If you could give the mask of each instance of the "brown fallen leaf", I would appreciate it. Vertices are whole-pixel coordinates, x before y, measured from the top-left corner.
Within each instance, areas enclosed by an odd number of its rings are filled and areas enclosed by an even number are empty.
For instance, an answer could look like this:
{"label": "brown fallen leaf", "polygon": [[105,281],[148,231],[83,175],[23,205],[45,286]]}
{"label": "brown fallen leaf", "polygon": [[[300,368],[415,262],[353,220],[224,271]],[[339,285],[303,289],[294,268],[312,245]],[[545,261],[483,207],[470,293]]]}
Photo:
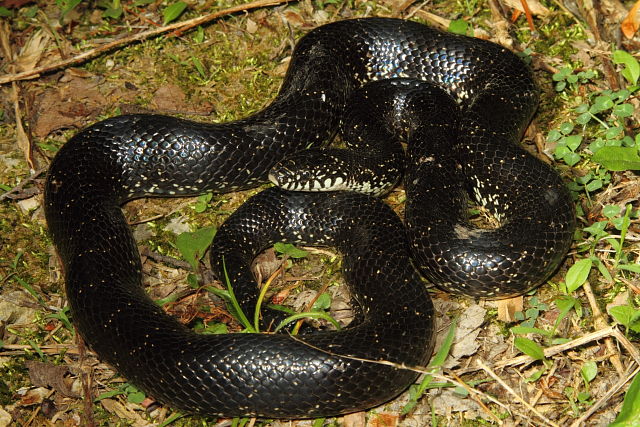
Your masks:
{"label": "brown fallen leaf", "polygon": [[357,413],[348,414],[343,417],[343,423],[344,427],[365,427],[366,423],[365,412],[355,412]]}
{"label": "brown fallen leaf", "polygon": [[376,414],[372,417],[367,425],[369,427],[394,427],[398,426],[399,420],[399,414],[384,413],[380,413]]}
{"label": "brown fallen leaf", "polygon": [[636,33],[640,27],[640,0],[637,0],[636,2],[627,15],[621,23],[621,30],[625,37],[629,39],[633,38]]}
{"label": "brown fallen leaf", "polygon": [[107,105],[106,99],[100,92],[96,83],[91,79],[80,78],[67,73],[63,82],[57,86],[50,88],[42,94],[35,107],[35,124],[33,130],[34,136],[44,138],[51,133],[58,130],[84,126],[85,122],[98,115]]}
{"label": "brown fallen leaf", "polygon": [[516,297],[507,299],[499,300],[497,301],[498,311],[498,320],[508,323],[516,320],[515,313],[523,310],[523,296],[518,296]]}
{"label": "brown fallen leaf", "polygon": [[102,399],[100,402],[103,407],[109,412],[115,415],[121,419],[126,419],[134,422],[135,425],[145,425],[142,417],[135,412],[119,402],[115,400],[111,399]]}
{"label": "brown fallen leaf", "polygon": [[152,103],[158,110],[177,111],[186,111],[188,108],[185,102],[186,98],[186,95],[178,85],[169,83],[158,88],[154,94],[152,101]]}
{"label": "brown fallen leaf", "polygon": [[15,64],[18,71],[30,71],[34,69],[46,51],[51,41],[51,37],[45,32],[41,30],[38,30],[31,34],[31,35],[19,52],[15,60]]}
{"label": "brown fallen leaf", "polygon": [[[543,5],[537,0],[527,0],[526,2],[530,12],[534,15],[542,16],[546,16],[550,14],[550,10]],[[512,8],[524,13],[525,11],[521,0],[504,0],[504,4],[510,8]]]}
{"label": "brown fallen leaf", "polygon": [[30,379],[33,385],[39,387],[48,387],[52,388],[66,397],[79,397],[79,394],[74,392],[72,388],[73,379],[68,374],[70,373],[68,367],[63,365],[57,365],[36,361],[26,361],[25,364],[28,370]]}

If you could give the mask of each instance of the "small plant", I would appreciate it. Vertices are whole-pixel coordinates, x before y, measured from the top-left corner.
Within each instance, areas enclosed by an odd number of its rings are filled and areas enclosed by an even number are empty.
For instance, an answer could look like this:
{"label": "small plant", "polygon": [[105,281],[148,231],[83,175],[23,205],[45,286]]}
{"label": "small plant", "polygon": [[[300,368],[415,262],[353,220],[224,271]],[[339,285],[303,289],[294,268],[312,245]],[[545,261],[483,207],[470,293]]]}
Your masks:
{"label": "small plant", "polygon": [[612,307],[609,309],[609,313],[613,318],[617,322],[622,325],[625,326],[627,334],[631,330],[636,333],[640,333],[640,309],[635,308],[631,305],[627,304],[628,305],[621,305]]}
{"label": "small plant", "polygon": [[166,7],[163,11],[163,18],[164,20],[163,25],[166,25],[180,17],[180,15],[184,12],[187,7],[187,3],[182,1],[178,1]]}
{"label": "small plant", "polygon": [[110,398],[121,395],[125,395],[128,401],[132,403],[142,403],[146,397],[144,393],[131,384],[125,383],[120,386],[116,389],[103,393],[96,397],[94,401],[97,402],[104,399]]}
{"label": "small plant", "polygon": [[457,19],[451,21],[449,25],[448,30],[453,33],[462,35],[473,36],[474,34],[473,27],[466,21],[462,19]]}
{"label": "small plant", "polygon": [[[455,387],[450,383],[433,383],[434,378],[431,374],[426,374],[420,383],[411,385],[409,389],[409,401],[402,409],[402,416],[410,413],[415,407],[419,400],[428,389],[447,387]],[[444,364],[449,354],[454,341],[458,319],[456,317],[452,322],[446,337],[435,355],[432,359],[427,369],[432,373],[437,372]]]}
{"label": "small plant", "polygon": [[193,207],[196,213],[203,213],[207,208],[213,197],[213,193],[207,193],[197,197],[197,200]]}
{"label": "small plant", "polygon": [[[625,133],[625,123],[634,113],[634,106],[629,102],[632,95],[640,89],[637,85],[640,74],[640,65],[636,59],[626,52],[618,50],[613,53],[614,62],[624,65],[621,74],[629,82],[629,87],[615,91],[606,90],[589,94],[582,102],[573,109],[577,116],[574,122],[581,127],[577,128],[572,122],[561,123],[558,129],[550,130],[546,141],[557,143],[554,156],[570,166],[574,166],[583,159],[588,159],[603,166],[608,170],[615,171],[640,169],[640,157],[638,153],[640,146],[640,134],[633,136]],[[573,74],[570,68],[564,68],[553,76],[556,83],[556,90],[563,91],[569,88],[575,91],[579,84],[584,84],[596,75],[591,70]],[[580,184],[590,185],[589,191],[594,191],[602,187],[604,176],[587,181],[584,177]],[[587,147],[583,147],[584,136],[589,125],[590,140]]]}
{"label": "small plant", "polygon": [[596,73],[592,70],[582,71],[574,74],[572,69],[569,67],[564,67],[557,73],[553,74],[552,79],[556,82],[555,86],[555,90],[559,92],[566,90],[568,85],[570,90],[574,91],[581,84],[585,84],[587,83],[596,77]]}

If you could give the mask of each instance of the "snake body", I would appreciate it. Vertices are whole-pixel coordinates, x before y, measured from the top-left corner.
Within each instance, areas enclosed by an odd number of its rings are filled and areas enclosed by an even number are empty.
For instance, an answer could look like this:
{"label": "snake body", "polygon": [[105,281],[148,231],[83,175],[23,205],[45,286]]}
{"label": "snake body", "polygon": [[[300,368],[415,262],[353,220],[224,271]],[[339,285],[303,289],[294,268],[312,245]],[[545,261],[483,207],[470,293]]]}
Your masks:
{"label": "snake body", "polygon": [[[416,374],[397,365],[425,365],[433,347],[433,307],[410,257],[426,275],[449,289],[483,297],[522,293],[541,282],[558,265],[569,244],[574,220],[570,199],[554,170],[522,151],[515,143],[536,108],[537,92],[528,68],[510,51],[489,42],[444,33],[410,21],[375,18],[337,22],[314,29],[298,42],[279,94],[269,106],[246,119],[224,124],[205,124],[156,115],[125,115],[102,121],[77,134],[62,147],[51,164],[45,187],[45,212],[50,231],[62,261],[74,324],[88,345],[129,380],[159,400],[183,411],[228,416],[244,415],[289,418],[336,415],[371,407],[393,398],[415,380]],[[390,101],[394,108],[384,125],[400,127],[408,146],[406,223],[410,241],[397,215],[382,202],[367,195],[348,193],[294,193],[272,188],[255,195],[222,225],[212,247],[212,266],[221,278],[223,262],[243,308],[250,313],[256,302],[255,285],[248,266],[258,251],[278,240],[335,246],[344,256],[344,273],[358,308],[355,322],[339,332],[319,332],[299,337],[256,334],[198,335],[165,313],[144,293],[139,252],[119,205],[142,196],[180,196],[245,189],[267,181],[275,165],[283,166],[303,148],[317,147],[335,134],[348,101],[368,83],[394,78],[392,97],[417,105],[403,113],[402,102]],[[461,117],[455,127],[424,125],[420,110],[430,101],[423,96],[408,97],[406,78],[425,81],[442,89],[447,108],[435,103],[435,116]],[[498,230],[477,231],[464,221],[468,191],[505,223]],[[363,189],[389,187],[401,170],[393,153],[383,173],[371,173]],[[321,166],[312,178],[329,184],[350,179],[341,171]],[[454,144],[424,144],[424,139],[452,138]],[[500,244],[481,237],[494,233]],[[521,186],[502,187],[505,179]],[[372,361],[395,362],[396,367]]]}

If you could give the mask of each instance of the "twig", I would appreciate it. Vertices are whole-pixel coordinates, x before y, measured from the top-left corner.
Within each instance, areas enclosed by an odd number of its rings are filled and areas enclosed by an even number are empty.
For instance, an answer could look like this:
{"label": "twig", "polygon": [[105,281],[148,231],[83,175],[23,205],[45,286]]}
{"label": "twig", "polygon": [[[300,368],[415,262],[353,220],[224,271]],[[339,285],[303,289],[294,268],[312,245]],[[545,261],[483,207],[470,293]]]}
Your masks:
{"label": "twig", "polygon": [[128,37],[113,41],[102,46],[92,49],[70,58],[60,61],[56,63],[35,68],[31,70],[15,74],[9,74],[0,77],[0,85],[6,83],[34,78],[38,77],[42,73],[66,67],[73,64],[81,63],[89,59],[97,56],[106,51],[125,45],[171,31],[183,32],[218,18],[225,15],[265,7],[274,6],[286,3],[292,0],[258,0],[246,4],[234,6],[221,11],[216,12],[196,18],[141,32]]}
{"label": "twig", "polygon": [[44,172],[48,169],[45,168],[41,168],[22,181],[10,190],[0,195],[0,201],[1,201],[7,198],[12,198],[11,195],[23,189],[25,185],[33,181]]}
{"label": "twig", "polygon": [[[596,331],[566,343],[550,347],[544,349],[544,353],[545,357],[550,357],[567,350],[573,348],[610,336],[615,336],[616,338],[630,354],[634,358],[636,363],[640,364],[640,353],[617,328],[615,325],[601,330]],[[492,368],[498,368],[515,365],[520,365],[534,362],[536,360],[528,356],[524,355],[495,363]]]}
{"label": "twig", "polygon": [[[597,302],[589,281],[586,281],[583,286],[583,289],[592,309],[595,327],[599,329],[604,329],[608,324]],[[605,337],[605,345],[609,353],[612,354],[610,361],[618,373],[618,375],[624,375],[624,370],[619,355],[611,337]]]}
{"label": "twig", "polygon": [[191,270],[191,266],[188,262],[169,256],[160,254],[145,247],[141,252],[141,255],[148,257],[156,262],[168,265],[173,267],[178,268],[185,270]]}
{"label": "twig", "polygon": [[482,360],[478,360],[477,363],[480,368],[481,368],[490,376],[496,381],[506,390],[515,397],[516,401],[517,400],[535,414],[542,420],[546,423],[550,425],[555,427],[559,427],[559,425],[553,422],[540,413],[537,409],[532,406],[527,402],[508,385],[496,374],[492,371],[490,367],[485,364]]}
{"label": "twig", "polygon": [[[48,354],[60,354],[64,352],[66,354],[79,354],[78,346],[74,344],[57,344],[55,345],[43,345],[38,347],[43,353]],[[16,352],[23,352],[28,350],[32,350],[35,348],[31,345],[11,344],[6,344],[1,348],[8,351],[0,352],[0,356],[19,354]]]}
{"label": "twig", "polygon": [[455,379],[458,383],[460,385],[465,389],[476,403],[484,410],[487,415],[493,419],[493,421],[499,425],[503,425],[503,423],[484,403],[477,395],[472,392],[472,388],[454,373],[450,371],[450,373]]}

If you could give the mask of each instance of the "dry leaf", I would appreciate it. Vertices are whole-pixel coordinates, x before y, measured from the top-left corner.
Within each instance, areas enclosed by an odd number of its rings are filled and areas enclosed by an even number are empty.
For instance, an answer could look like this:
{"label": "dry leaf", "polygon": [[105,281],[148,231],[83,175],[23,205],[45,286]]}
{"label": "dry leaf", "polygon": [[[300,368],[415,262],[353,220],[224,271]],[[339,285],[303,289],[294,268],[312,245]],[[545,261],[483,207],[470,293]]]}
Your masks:
{"label": "dry leaf", "polygon": [[252,264],[252,270],[258,282],[261,283],[269,278],[282,264],[282,260],[276,256],[275,251],[271,248],[258,255],[255,259]]}
{"label": "dry leaf", "polygon": [[152,101],[156,108],[160,110],[179,111],[185,111],[188,109],[185,103],[186,96],[182,89],[178,85],[170,83],[162,86],[155,92]]}
{"label": "dry leaf", "polygon": [[61,129],[65,129],[82,125],[89,119],[101,112],[107,102],[92,80],[79,78],[69,75],[69,83],[47,89],[37,104],[33,130],[35,137],[44,138],[52,132]]}
{"label": "dry leaf", "polygon": [[303,17],[298,13],[294,11],[290,10],[288,10],[283,13],[284,20],[289,24],[294,27],[301,27],[305,25],[305,21]]}
{"label": "dry leaf", "polygon": [[357,413],[348,414],[344,416],[343,421],[343,427],[365,427],[366,423],[365,412],[355,412]]}
{"label": "dry leaf", "polygon": [[117,416],[118,418],[131,420],[138,424],[136,425],[141,425],[144,421],[137,413],[131,410],[117,401],[112,399],[102,399],[100,402],[105,409],[109,412]]}
{"label": "dry leaf", "polygon": [[48,387],[52,388],[66,397],[79,397],[79,395],[72,390],[73,379],[68,376],[69,372],[68,367],[63,365],[55,365],[48,363],[33,361],[26,361],[25,364],[28,370],[30,380],[34,386],[43,387]]}
{"label": "dry leaf", "polygon": [[394,427],[398,426],[399,420],[399,415],[397,414],[384,413],[374,414],[367,425],[369,427]]}
{"label": "dry leaf", "polygon": [[480,332],[480,328],[484,322],[486,310],[477,303],[468,307],[462,314],[457,326],[453,345],[444,366],[450,368],[458,365],[461,358],[475,354],[480,347],[480,343],[477,338]]}
{"label": "dry leaf", "polygon": [[[549,15],[550,11],[537,0],[526,0],[527,5],[532,14],[535,15],[544,16]],[[522,5],[522,0],[504,0],[503,4],[504,3],[509,7],[517,10],[523,13],[526,13]]]}
{"label": "dry leaf", "polygon": [[257,32],[258,28],[257,24],[256,22],[249,18],[248,18],[246,22],[246,29],[249,34],[254,34]]}
{"label": "dry leaf", "polygon": [[18,71],[22,72],[34,70],[38,62],[42,57],[51,41],[49,34],[41,30],[37,30],[28,39],[20,51],[15,61]]}
{"label": "dry leaf", "polygon": [[636,2],[622,22],[621,25],[621,30],[625,37],[629,39],[633,38],[635,33],[637,32],[640,27],[640,0],[637,0]]}
{"label": "dry leaf", "polygon": [[497,301],[498,311],[498,320],[509,323],[515,321],[515,313],[519,311],[523,311],[523,296],[519,296],[507,299],[499,300]]}

